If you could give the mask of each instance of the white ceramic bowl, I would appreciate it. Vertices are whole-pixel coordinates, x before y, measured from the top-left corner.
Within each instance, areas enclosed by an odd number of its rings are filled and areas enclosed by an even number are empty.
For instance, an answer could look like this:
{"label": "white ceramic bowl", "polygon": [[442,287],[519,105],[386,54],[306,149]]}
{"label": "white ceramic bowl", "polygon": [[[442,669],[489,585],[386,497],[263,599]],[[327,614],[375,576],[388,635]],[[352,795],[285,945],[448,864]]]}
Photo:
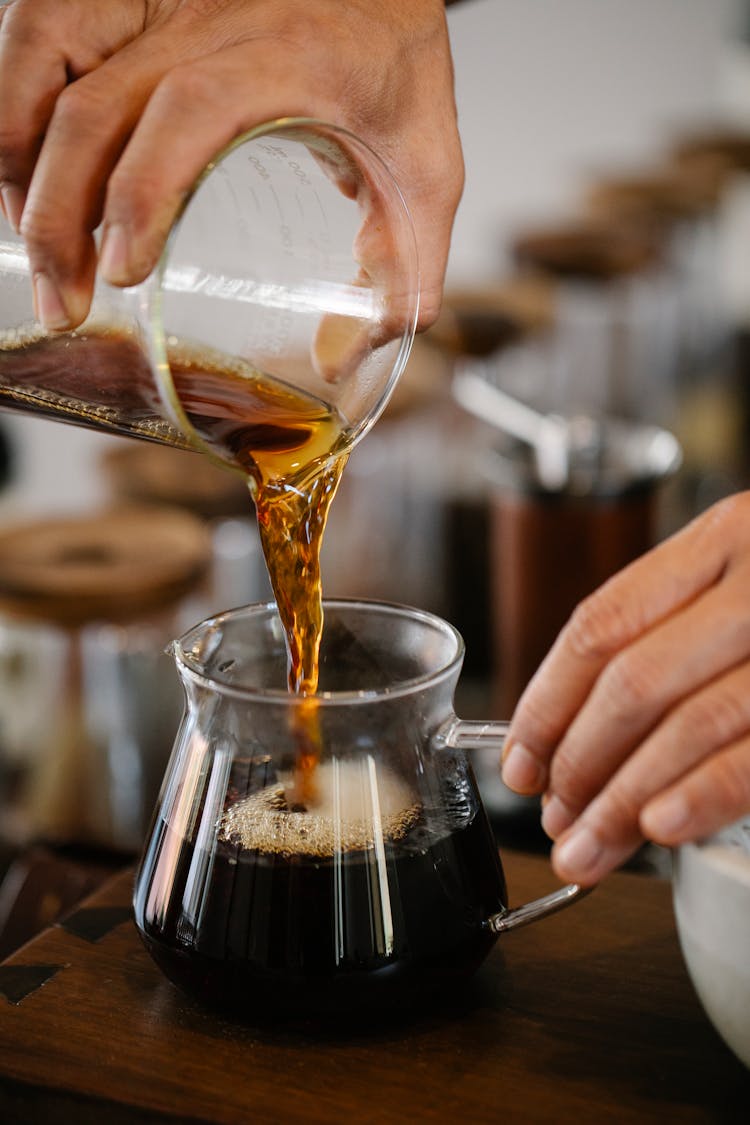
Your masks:
{"label": "white ceramic bowl", "polygon": [[698,844],[687,844],[675,850],[673,875],[673,897],[678,933],[684,957],[695,988],[708,1016],[727,1044],[746,1065],[750,1068],[750,817]]}

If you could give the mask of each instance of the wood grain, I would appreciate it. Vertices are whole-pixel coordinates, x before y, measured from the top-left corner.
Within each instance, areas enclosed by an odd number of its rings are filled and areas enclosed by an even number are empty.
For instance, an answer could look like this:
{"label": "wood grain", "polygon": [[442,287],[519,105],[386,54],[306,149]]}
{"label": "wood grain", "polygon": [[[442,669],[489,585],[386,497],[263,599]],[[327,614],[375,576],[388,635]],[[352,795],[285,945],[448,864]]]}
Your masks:
{"label": "wood grain", "polygon": [[[750,1074],[716,1036],[693,993],[676,940],[669,884],[664,880],[629,874],[613,875],[591,896],[558,915],[503,937],[459,1005],[409,1021],[352,1032],[251,1027],[201,1010],[164,980],[144,951],[134,927],[118,910],[129,902],[132,874],[126,871],[88,901],[113,927],[95,927],[96,941],[79,935],[86,926],[52,927],[5,962],[3,967],[51,965],[64,967],[16,1004],[0,997],[0,1119],[4,1122],[86,1123],[155,1122],[455,1122],[730,1122],[747,1120]],[[508,852],[504,857],[513,904],[554,888],[547,860]]]}

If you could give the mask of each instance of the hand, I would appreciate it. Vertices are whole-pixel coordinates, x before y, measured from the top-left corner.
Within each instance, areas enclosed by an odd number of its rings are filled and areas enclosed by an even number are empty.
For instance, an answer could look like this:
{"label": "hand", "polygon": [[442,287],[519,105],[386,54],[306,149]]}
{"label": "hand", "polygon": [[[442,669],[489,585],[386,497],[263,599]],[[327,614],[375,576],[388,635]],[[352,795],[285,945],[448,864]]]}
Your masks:
{"label": "hand", "polygon": [[542,824],[555,843],[551,856],[560,878],[589,886],[626,860],[646,838],[669,847],[704,836],[750,812],[750,492],[723,501],[613,578],[578,607],[522,697],[512,721],[502,774],[509,787],[526,794],[544,793]]}
{"label": "hand", "polygon": [[102,223],[101,274],[114,285],[132,285],[144,279],[154,267],[182,198],[206,163],[237,135],[264,121],[283,116],[313,116],[350,129],[382,156],[399,182],[415,222],[422,275],[420,329],[437,317],[453,219],[463,185],[463,166],[457,130],[451,59],[442,0],[191,0],[14,0],[0,10],[0,195],[6,217],[24,235],[30,258],[37,314],[50,330],[76,327],[88,312],[97,264],[93,232]]}

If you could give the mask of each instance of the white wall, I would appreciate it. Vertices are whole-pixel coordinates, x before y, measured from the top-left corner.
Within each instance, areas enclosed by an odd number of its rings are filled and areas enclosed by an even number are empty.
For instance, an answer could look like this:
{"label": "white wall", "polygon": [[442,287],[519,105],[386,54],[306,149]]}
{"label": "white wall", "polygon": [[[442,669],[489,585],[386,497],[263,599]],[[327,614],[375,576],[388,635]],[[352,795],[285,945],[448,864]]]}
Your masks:
{"label": "white wall", "polygon": [[[517,224],[574,208],[581,184],[590,173],[654,156],[675,124],[709,113],[724,98],[726,42],[743,0],[466,0],[448,11],[455,57],[458,104],[467,166],[467,185],[457,219],[449,269],[449,281],[483,280],[502,270],[507,237]],[[96,476],[96,458],[108,439],[59,425],[27,419],[12,419],[7,423],[17,446],[18,482],[2,501],[6,512],[83,508],[97,502],[104,492]],[[743,86],[733,71],[733,90]]]}
{"label": "white wall", "polygon": [[723,76],[728,36],[739,23],[742,0],[467,0],[448,10],[456,72],[457,102],[467,170],[466,188],[457,219],[448,277],[461,282],[493,275],[502,267],[505,239],[515,226],[573,208],[583,182],[596,172],[653,158],[677,124],[710,114],[723,100]]}

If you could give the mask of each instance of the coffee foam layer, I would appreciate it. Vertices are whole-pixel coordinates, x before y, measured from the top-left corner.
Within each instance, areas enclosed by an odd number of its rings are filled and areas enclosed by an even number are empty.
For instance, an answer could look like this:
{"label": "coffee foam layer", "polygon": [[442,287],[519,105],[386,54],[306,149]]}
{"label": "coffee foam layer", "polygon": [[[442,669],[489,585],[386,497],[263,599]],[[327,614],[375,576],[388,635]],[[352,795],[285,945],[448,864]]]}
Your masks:
{"label": "coffee foam layer", "polygon": [[220,826],[219,838],[241,848],[272,854],[330,858],[338,854],[372,848],[379,837],[391,841],[401,840],[419,819],[421,806],[405,782],[383,766],[375,768],[369,759],[349,761],[332,761],[320,764],[315,773],[316,797],[304,810],[289,805],[284,784],[278,783],[252,794],[225,810]]}

